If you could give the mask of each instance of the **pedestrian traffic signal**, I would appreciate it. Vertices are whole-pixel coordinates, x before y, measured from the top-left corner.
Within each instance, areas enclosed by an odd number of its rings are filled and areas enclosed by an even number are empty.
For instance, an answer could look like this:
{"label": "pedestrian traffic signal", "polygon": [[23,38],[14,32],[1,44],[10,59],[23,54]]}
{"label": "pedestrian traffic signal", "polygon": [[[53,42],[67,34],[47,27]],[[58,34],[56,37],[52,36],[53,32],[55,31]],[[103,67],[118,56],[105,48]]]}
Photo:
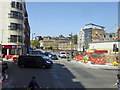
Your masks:
{"label": "pedestrian traffic signal", "polygon": [[83,52],[85,52],[85,46],[83,46]]}
{"label": "pedestrian traffic signal", "polygon": [[113,44],[113,52],[118,52],[117,44]]}

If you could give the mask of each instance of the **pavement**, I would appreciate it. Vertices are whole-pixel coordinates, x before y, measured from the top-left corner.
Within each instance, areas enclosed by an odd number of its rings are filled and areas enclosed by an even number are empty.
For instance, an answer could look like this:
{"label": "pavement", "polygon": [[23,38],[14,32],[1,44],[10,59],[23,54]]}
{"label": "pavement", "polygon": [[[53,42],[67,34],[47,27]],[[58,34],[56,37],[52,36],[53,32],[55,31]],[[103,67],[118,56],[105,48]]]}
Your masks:
{"label": "pavement", "polygon": [[83,65],[87,67],[99,69],[108,70],[120,70],[120,67],[119,69],[120,64],[119,66],[113,66],[111,63],[107,63],[104,65],[95,64],[91,64],[91,61],[88,61],[88,63],[84,63],[80,61],[72,60],[71,62],[77,63],[81,65]]}

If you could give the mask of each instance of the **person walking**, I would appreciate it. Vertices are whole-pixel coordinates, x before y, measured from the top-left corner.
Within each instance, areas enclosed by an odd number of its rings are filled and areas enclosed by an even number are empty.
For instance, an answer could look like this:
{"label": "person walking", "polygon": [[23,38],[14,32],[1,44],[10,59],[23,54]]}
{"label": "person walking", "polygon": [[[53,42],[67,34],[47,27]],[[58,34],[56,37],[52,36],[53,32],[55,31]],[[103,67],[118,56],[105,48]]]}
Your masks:
{"label": "person walking", "polygon": [[114,88],[117,84],[118,86],[118,90],[120,90],[120,74],[117,74],[118,81],[117,79],[117,81],[113,86]]}
{"label": "person walking", "polygon": [[39,87],[36,81],[35,82],[36,77],[34,75],[32,78],[32,82],[31,80],[28,87],[28,90],[35,90],[35,85],[38,89]]}

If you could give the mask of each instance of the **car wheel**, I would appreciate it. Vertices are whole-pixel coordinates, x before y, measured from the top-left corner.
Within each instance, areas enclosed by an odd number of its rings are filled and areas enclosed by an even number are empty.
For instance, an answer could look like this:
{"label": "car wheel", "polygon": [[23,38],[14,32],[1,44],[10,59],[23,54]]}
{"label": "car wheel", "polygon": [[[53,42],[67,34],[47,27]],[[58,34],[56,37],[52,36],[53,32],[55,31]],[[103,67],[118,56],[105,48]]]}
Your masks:
{"label": "car wheel", "polygon": [[42,68],[45,69],[47,67],[44,65],[42,65]]}

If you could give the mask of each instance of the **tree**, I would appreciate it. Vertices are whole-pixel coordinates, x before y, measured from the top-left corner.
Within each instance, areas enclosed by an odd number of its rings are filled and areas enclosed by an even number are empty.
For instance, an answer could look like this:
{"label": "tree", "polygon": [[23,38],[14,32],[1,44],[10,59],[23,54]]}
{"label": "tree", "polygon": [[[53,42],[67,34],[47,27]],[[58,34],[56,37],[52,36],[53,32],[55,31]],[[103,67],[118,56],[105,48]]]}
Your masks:
{"label": "tree", "polygon": [[72,40],[73,44],[77,44],[77,38],[78,40],[77,34],[75,35],[73,35]]}
{"label": "tree", "polygon": [[39,41],[37,40],[33,40],[32,45],[32,46],[39,47],[40,45]]}

